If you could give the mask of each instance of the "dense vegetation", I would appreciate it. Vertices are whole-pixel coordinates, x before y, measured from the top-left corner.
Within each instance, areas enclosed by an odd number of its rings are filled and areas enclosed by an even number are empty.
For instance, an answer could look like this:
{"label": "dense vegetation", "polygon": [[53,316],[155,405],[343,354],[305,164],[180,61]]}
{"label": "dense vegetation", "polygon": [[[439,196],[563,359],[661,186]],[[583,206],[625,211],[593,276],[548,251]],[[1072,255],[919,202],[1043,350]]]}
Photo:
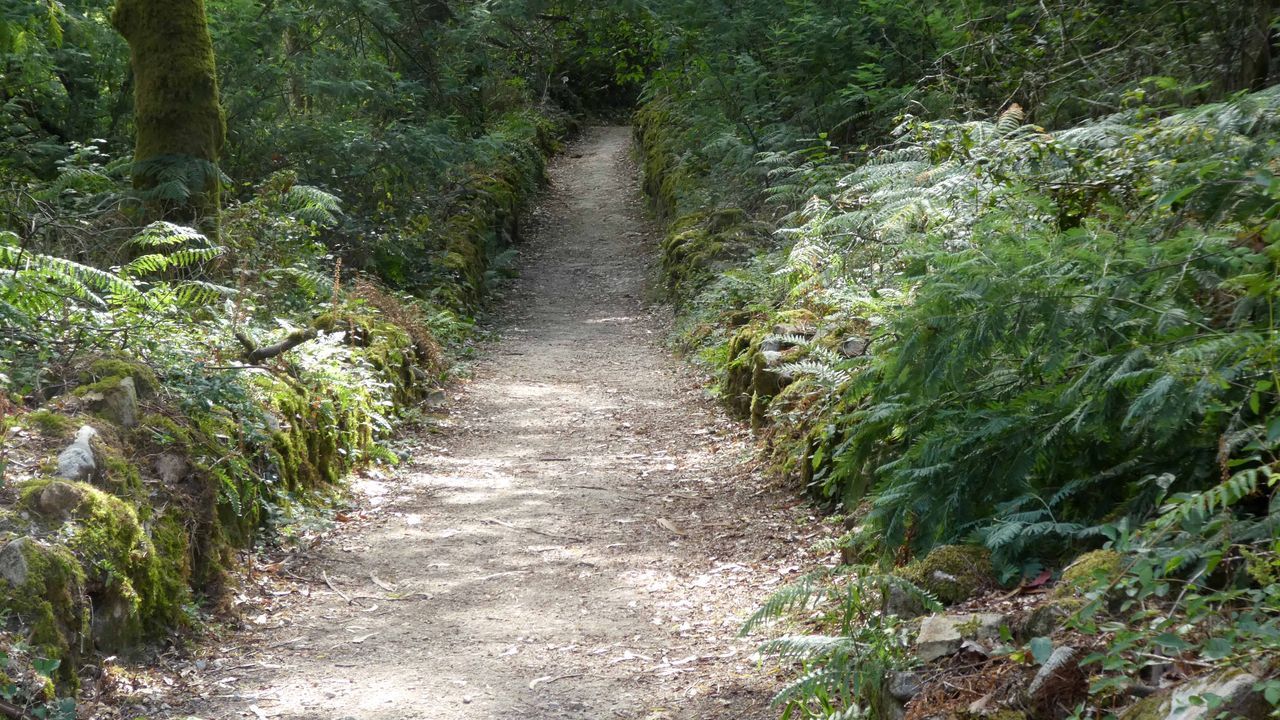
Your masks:
{"label": "dense vegetation", "polygon": [[[817,632],[770,641],[764,649],[807,670],[777,700],[792,717],[853,717],[869,709],[884,713],[883,672],[913,665],[902,623],[875,613],[880,598],[913,592],[955,603],[916,563],[884,576],[909,561],[962,544],[988,551],[996,578],[1007,587],[1051,576],[1084,550],[1116,551],[1093,605],[1072,609],[1072,624],[1113,644],[1090,660],[1094,695],[1070,701],[1070,711],[1089,716],[1123,705],[1125,681],[1166,661],[1268,673],[1279,650],[1275,484],[1280,434],[1275,304],[1278,290],[1275,63],[1271,61],[1274,8],[1266,3],[1149,3],[863,2],[662,3],[664,50],[637,116],[648,192],[672,228],[663,246],[664,280],[682,318],[678,341],[716,372],[724,400],[759,428],[776,469],[847,520],[842,569],[822,572],[773,599],[750,626],[793,612],[815,620]],[[1130,619],[1128,625],[1098,621],[1108,610]]]}
{"label": "dense vegetation", "polygon": [[[23,567],[0,582],[11,655],[26,661],[26,676],[0,674],[0,697],[35,707],[75,688],[83,656],[165,637],[217,603],[233,550],[273,541],[305,503],[334,493],[345,470],[396,458],[383,441],[449,372],[494,281],[509,270],[521,212],[559,138],[587,114],[634,110],[648,193],[669,230],[662,246],[662,282],[679,314],[678,344],[714,371],[723,400],[756,426],[774,468],[847,523],[840,568],[825,568],[769,602],[750,627],[796,612],[812,625],[765,648],[806,670],[778,699],[787,717],[852,717],[884,709],[883,673],[913,666],[900,594],[922,612],[989,586],[1037,586],[1094,550],[1061,584],[1071,632],[1094,638],[1090,692],[1066,711],[1098,717],[1131,700],[1122,678],[1171,664],[1201,675],[1244,666],[1268,680],[1280,661],[1276,472],[1280,433],[1280,363],[1275,304],[1280,297],[1280,97],[1271,2],[799,0],[581,2],[574,0],[182,0],[0,2],[0,430],[0,568]],[[936,585],[928,558],[955,555],[988,568],[960,594]],[[68,478],[53,459],[89,423],[92,473]],[[1007,638],[1004,661],[1044,664],[1049,631]],[[185,40],[174,54],[155,52],[156,28]],[[183,70],[176,90],[152,73],[159,61]],[[121,608],[119,625],[90,622],[101,607]],[[1280,684],[1266,680],[1267,702],[1280,702]]]}
{"label": "dense vegetation", "polygon": [[394,424],[417,420],[465,345],[488,290],[509,271],[521,210],[542,181],[543,162],[585,111],[611,112],[633,99],[645,50],[607,54],[600,47],[630,26],[590,3],[374,2],[82,0],[0,3],[0,444],[0,620],[7,629],[0,644],[0,715],[25,706],[40,715],[70,711],[51,699],[77,688],[80,668],[95,652],[117,654],[188,627],[228,600],[224,580],[237,550],[282,541],[312,504],[335,495],[344,472],[368,463],[398,460],[386,442]]}

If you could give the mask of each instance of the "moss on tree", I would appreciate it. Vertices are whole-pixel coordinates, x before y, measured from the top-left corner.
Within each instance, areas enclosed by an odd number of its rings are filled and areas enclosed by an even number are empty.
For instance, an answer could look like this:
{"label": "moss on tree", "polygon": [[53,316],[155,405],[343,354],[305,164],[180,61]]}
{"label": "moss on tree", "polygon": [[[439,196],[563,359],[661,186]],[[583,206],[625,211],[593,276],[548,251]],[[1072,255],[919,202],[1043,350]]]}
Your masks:
{"label": "moss on tree", "polygon": [[141,190],[152,190],[176,174],[184,178],[191,196],[184,202],[159,203],[161,214],[177,221],[194,223],[210,234],[216,234],[221,180],[216,165],[226,135],[225,120],[219,101],[214,50],[208,28],[203,0],[118,0],[112,15],[112,25],[129,42],[134,79],[134,117],[137,130],[134,157],[134,184]]}

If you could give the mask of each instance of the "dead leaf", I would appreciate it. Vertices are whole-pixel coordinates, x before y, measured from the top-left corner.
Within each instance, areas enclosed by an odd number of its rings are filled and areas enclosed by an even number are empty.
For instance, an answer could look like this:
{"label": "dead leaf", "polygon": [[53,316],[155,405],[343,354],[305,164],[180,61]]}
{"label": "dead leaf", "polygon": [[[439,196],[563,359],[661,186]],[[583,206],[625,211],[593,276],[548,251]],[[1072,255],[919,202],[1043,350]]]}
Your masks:
{"label": "dead leaf", "polygon": [[658,525],[672,533],[679,536],[684,536],[687,534],[672,522],[664,518],[657,518],[656,521]]}

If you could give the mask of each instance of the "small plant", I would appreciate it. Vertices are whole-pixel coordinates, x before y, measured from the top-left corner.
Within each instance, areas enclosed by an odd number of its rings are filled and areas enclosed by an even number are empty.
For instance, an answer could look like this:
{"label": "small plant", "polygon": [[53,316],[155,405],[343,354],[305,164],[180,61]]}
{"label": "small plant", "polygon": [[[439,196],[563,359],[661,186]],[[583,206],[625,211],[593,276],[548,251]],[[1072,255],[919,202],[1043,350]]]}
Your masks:
{"label": "small plant", "polygon": [[[9,680],[10,675],[21,671],[18,661],[0,650],[0,675],[6,679],[0,686],[0,714],[18,718],[34,718],[38,720],[74,720],[76,716],[76,703],[74,698],[54,698],[52,690],[54,676],[61,664],[57,659],[33,658],[29,661],[29,669],[34,681],[29,687],[24,688]],[[26,655],[26,648],[20,645],[14,648],[21,655]]]}
{"label": "small plant", "polygon": [[740,633],[745,636],[778,621],[791,620],[813,627],[817,633],[787,634],[761,643],[760,654],[786,665],[797,665],[800,673],[774,696],[773,704],[783,709],[782,720],[854,718],[874,711],[882,702],[882,682],[886,672],[911,666],[909,627],[896,616],[882,610],[886,594],[899,591],[917,599],[929,610],[941,610],[941,605],[923,590],[897,576],[880,573],[869,566],[845,566],[813,572],[773,594],[745,623]]}

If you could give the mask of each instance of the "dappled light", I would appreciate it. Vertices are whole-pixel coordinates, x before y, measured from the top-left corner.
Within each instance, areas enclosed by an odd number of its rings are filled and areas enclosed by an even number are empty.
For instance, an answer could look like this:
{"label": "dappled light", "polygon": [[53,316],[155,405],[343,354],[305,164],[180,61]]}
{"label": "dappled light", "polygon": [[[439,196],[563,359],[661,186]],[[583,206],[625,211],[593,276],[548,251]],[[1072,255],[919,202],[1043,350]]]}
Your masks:
{"label": "dappled light", "polygon": [[0,720],[481,720],[1185,720],[1277,717],[1280,693],[1280,11],[1271,0],[610,0],[13,0],[0,4]]}

